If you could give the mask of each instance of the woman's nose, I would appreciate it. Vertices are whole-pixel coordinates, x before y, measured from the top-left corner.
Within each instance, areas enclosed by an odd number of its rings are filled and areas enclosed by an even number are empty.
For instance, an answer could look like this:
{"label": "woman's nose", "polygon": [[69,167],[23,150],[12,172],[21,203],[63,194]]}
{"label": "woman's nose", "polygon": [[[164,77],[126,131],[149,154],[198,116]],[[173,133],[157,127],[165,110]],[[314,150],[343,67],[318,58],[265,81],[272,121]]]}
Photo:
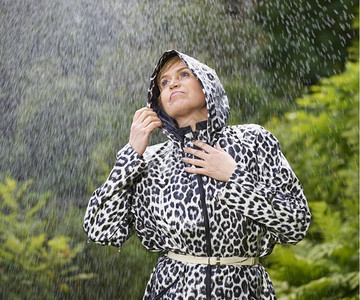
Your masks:
{"label": "woman's nose", "polygon": [[177,78],[175,78],[171,80],[169,86],[171,88],[178,87],[179,85],[179,79]]}

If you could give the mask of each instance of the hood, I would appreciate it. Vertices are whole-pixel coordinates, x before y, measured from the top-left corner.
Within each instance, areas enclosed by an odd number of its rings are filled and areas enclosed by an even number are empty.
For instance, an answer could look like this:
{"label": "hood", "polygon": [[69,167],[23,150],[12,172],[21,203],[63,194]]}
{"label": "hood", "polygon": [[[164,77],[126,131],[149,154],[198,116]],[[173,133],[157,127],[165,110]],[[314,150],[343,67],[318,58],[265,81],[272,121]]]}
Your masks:
{"label": "hood", "polygon": [[208,114],[207,125],[207,142],[212,145],[216,142],[218,133],[219,135],[227,123],[230,112],[227,95],[216,73],[213,69],[193,58],[187,55],[174,50],[167,50],[160,58],[151,76],[150,85],[148,92],[148,106],[156,112],[163,123],[163,133],[169,138],[176,141],[182,141],[182,136],[173,119],[167,115],[165,111],[160,107],[158,105],[158,100],[160,93],[157,83],[157,75],[167,60],[177,55],[187,66],[198,80],[204,92],[207,105]]}

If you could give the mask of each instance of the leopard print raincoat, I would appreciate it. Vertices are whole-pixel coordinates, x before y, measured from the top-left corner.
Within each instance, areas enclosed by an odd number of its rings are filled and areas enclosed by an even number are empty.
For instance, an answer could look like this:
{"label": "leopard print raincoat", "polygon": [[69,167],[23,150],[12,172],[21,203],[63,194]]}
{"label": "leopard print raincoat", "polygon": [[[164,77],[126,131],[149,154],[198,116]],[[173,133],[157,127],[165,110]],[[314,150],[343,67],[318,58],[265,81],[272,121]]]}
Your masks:
{"label": "leopard print raincoat", "polygon": [[[252,124],[233,126],[226,126],[229,115],[229,108],[227,96],[214,70],[193,58],[171,49],[163,54],[153,72],[148,93],[148,106],[154,109],[163,122],[163,132],[169,138],[166,142],[148,147],[141,158],[128,143],[117,153],[116,162],[106,182],[93,193],[88,205],[84,220],[84,229],[90,239],[99,244],[120,247],[134,231],[146,249],[157,252],[172,251],[179,254],[220,257],[238,256],[247,257],[264,257],[271,253],[276,243],[288,243],[295,244],[304,238],[310,222],[311,215],[300,183],[280,150],[279,143],[273,135],[261,126]],[[184,263],[171,259],[164,254],[159,259],[152,272],[143,299],[276,299],[274,289],[268,274],[263,266],[204,265]],[[175,55],[179,56],[200,82],[207,102],[208,120],[197,124],[195,132],[189,127],[179,129],[174,122],[158,105],[159,89],[156,82],[156,76],[165,62]],[[191,174],[184,171],[185,164],[180,158],[189,154],[183,152],[183,147],[192,147],[195,138],[213,146],[217,143],[236,160],[237,165],[228,182],[222,182],[206,176]]]}

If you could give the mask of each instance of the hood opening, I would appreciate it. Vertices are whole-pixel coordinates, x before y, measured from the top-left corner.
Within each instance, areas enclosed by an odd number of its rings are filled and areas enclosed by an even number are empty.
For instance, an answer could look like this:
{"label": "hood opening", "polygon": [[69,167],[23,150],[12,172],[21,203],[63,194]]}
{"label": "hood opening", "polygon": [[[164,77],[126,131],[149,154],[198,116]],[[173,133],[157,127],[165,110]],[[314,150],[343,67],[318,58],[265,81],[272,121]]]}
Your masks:
{"label": "hood opening", "polygon": [[208,142],[213,145],[214,134],[215,134],[221,131],[226,124],[230,113],[227,96],[219,79],[215,71],[206,65],[191,57],[175,50],[168,50],[161,56],[150,78],[150,86],[148,92],[147,106],[151,108],[156,112],[163,123],[163,132],[168,138],[182,142],[182,136],[176,123],[158,104],[158,100],[160,92],[157,82],[157,77],[159,72],[167,61],[173,57],[178,56],[190,70],[200,83],[204,93],[208,111],[207,129],[208,133]]}

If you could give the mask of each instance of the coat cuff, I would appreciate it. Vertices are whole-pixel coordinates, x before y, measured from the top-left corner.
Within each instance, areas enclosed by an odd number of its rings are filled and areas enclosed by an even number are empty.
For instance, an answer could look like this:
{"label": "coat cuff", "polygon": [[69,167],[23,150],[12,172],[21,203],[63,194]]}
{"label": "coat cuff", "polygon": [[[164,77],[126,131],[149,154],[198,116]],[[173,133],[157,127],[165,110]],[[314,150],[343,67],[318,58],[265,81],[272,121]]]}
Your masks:
{"label": "coat cuff", "polygon": [[124,168],[126,177],[136,178],[134,177],[136,177],[146,168],[147,164],[144,158],[139,156],[132,146],[128,143],[121,150],[117,152],[116,157],[116,161],[115,166],[117,167]]}

